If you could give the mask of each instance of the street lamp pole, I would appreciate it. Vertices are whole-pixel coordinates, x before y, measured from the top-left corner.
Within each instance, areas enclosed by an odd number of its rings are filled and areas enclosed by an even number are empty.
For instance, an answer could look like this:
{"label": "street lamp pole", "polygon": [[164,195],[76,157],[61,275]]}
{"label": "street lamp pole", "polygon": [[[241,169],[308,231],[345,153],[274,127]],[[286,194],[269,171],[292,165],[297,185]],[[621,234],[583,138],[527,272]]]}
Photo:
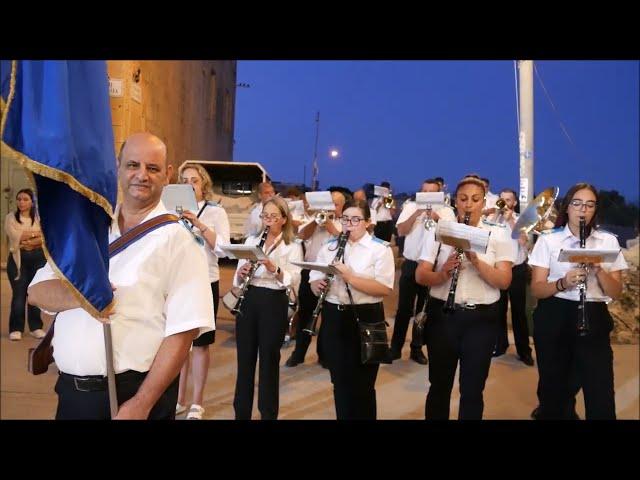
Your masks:
{"label": "street lamp pole", "polygon": [[317,152],[318,145],[319,127],[320,114],[318,110],[316,117],[316,132],[314,154],[314,158],[313,163],[312,174],[311,191],[317,191],[318,187],[318,175]]}

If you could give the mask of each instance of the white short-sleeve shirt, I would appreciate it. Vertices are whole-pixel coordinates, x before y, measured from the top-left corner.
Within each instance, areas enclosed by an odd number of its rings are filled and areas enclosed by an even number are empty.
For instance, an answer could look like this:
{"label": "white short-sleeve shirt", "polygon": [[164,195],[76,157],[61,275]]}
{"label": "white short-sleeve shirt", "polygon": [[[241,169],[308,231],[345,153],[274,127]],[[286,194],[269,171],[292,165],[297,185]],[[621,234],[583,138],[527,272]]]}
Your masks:
{"label": "white short-sleeve shirt", "polygon": [[[208,269],[209,279],[211,283],[219,281],[219,272],[218,259],[227,255],[221,247],[230,243],[230,227],[228,217],[226,211],[218,205],[209,203],[204,209],[200,215],[199,220],[216,233],[216,239],[215,248],[212,249],[206,241],[203,247],[206,253],[208,264]],[[203,235],[195,225],[192,230],[199,235]],[[198,208],[201,210],[205,203],[205,201],[198,202]]]}
{"label": "white short-sleeve shirt", "polygon": [[[455,297],[455,304],[492,304],[500,299],[500,290],[492,286],[483,280],[468,259],[464,257],[462,263],[463,269],[459,270],[458,280]],[[478,258],[491,266],[495,266],[496,263],[504,261],[512,263],[516,255],[515,248],[505,228],[489,225],[481,221],[476,227],[490,231],[489,241],[486,253],[478,254]],[[434,264],[440,243],[435,240],[435,236],[428,236],[422,248],[419,260]],[[430,287],[430,295],[443,301],[447,300],[452,278],[442,284]],[[436,271],[442,271],[442,267],[455,248],[448,245],[442,244],[437,259]]]}
{"label": "white short-sleeve shirt", "polygon": [[[308,239],[304,240],[305,250],[304,261],[308,262],[312,262],[316,261],[317,256],[322,246],[328,242],[332,238],[334,238],[327,230],[325,226],[321,226],[317,225],[313,233]],[[315,216],[306,216],[304,224],[300,225],[299,231],[301,231],[312,222],[315,222]],[[334,218],[334,220],[331,220],[335,228],[340,232],[342,231],[342,226],[339,220]]]}
{"label": "white short-sleeve shirt", "polygon": [[392,219],[391,213],[389,209],[385,207],[382,197],[377,197],[373,199],[370,209],[376,211],[376,221],[378,222],[391,221]]}
{"label": "white short-sleeve shirt", "polygon": [[[347,242],[344,254],[344,263],[352,269],[357,275],[375,280],[390,288],[393,288],[395,276],[395,265],[392,251],[388,243],[366,233],[358,242]],[[345,284],[340,275],[336,275],[326,296],[325,300],[331,303],[349,305],[350,301]],[[337,239],[332,239],[322,247],[318,255],[317,262],[331,264],[337,252]],[[367,304],[378,303],[382,301],[382,297],[371,296],[360,291],[350,285],[353,298],[355,304]],[[319,271],[311,270],[309,282],[325,278],[325,274]]]}
{"label": "white short-sleeve shirt", "polygon": [[[403,253],[404,258],[414,261],[418,260],[422,246],[425,240],[425,237],[429,234],[433,236],[434,232],[427,232],[424,225],[426,213],[422,213],[416,218],[410,231],[405,237]],[[418,208],[415,201],[407,201],[404,205],[401,213],[396,223],[396,226],[403,223],[415,213]],[[455,215],[452,209],[446,205],[433,209],[439,216],[443,220],[455,221]]]}
{"label": "white short-sleeve shirt", "polygon": [[263,209],[263,204],[259,201],[251,210],[249,216],[245,222],[244,231],[245,237],[254,236],[259,234],[263,227],[262,222],[260,215]]}
{"label": "white short-sleeve shirt", "polygon": [[[548,233],[540,235],[529,257],[529,265],[549,269],[548,282],[554,281],[565,276],[570,269],[577,268],[577,264],[566,262],[558,262],[558,256],[561,249],[571,249],[580,247],[580,241],[570,230],[568,226],[555,229]],[[595,229],[590,234],[585,243],[585,248],[620,249],[617,238],[611,233]],[[587,301],[610,301],[611,299],[604,294],[593,271],[587,275]],[[608,272],[623,270],[629,268],[621,252],[613,263],[601,263],[601,268]],[[557,292],[554,296],[568,300],[579,301],[579,291],[576,287],[562,292]]]}
{"label": "white short-sleeve shirt", "polygon": [[[198,328],[200,335],[215,328],[213,302],[204,251],[180,223],[164,226],[152,231],[109,260],[109,279],[114,286],[115,310],[111,317],[111,325],[115,372],[120,373],[127,370],[148,371],[163,340],[168,336]],[[81,308],[59,312],[52,342],[55,361],[60,371],[78,376],[107,374],[102,324]],[[48,263],[36,273],[31,285],[58,278]],[[161,201],[144,221],[167,212]],[[118,222],[114,219],[109,237],[110,242],[120,237]],[[113,218],[118,218],[119,206]]]}
{"label": "white short-sleeve shirt", "polygon": [[[280,267],[283,273],[283,279],[281,283],[277,278],[276,274],[268,271],[264,265],[261,265],[257,268],[250,285],[267,288],[275,290],[284,290],[287,288],[293,288],[297,292],[299,289],[301,271],[300,267],[291,263],[292,261],[303,262],[302,248],[300,244],[296,242],[292,242],[288,245],[283,241],[277,243],[280,237],[277,237],[273,245],[277,245],[275,249],[271,248],[265,252],[275,265]],[[237,266],[236,273],[233,278],[233,285],[238,287],[242,284],[238,280],[237,273],[248,260],[244,259],[240,259]],[[260,236],[253,236],[245,239],[245,245],[258,245],[260,240]]]}

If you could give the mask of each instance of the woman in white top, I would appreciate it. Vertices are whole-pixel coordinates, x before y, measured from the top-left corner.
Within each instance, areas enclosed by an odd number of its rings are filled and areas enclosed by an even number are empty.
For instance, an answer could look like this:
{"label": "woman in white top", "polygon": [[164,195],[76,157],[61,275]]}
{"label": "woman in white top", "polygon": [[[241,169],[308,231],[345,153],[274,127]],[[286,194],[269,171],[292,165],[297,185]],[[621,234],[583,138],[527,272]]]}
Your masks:
{"label": "woman in white top", "polygon": [[[464,259],[460,262],[453,247],[435,241],[434,236],[429,236],[423,246],[416,272],[416,282],[430,287],[425,332],[429,363],[429,376],[430,386],[425,405],[425,419],[448,419],[451,392],[458,361],[460,365],[460,401],[458,419],[481,419],[483,412],[483,391],[489,372],[498,324],[500,289],[507,289],[511,281],[511,268],[515,255],[513,245],[504,228],[483,223],[481,217],[485,202],[486,189],[484,183],[477,179],[466,177],[458,184],[454,196],[457,216],[460,223],[466,214],[470,215],[469,225],[490,231],[489,241],[486,253],[480,254],[470,251],[464,251]],[[455,297],[455,309],[450,313],[442,312],[448,297],[453,273],[456,267],[460,267]]]}
{"label": "woman in white top", "polygon": [[12,296],[9,326],[9,338],[13,341],[21,340],[25,324],[25,313],[27,313],[30,335],[36,338],[43,338],[45,334],[39,308],[31,305],[25,310],[28,286],[36,273],[46,262],[42,247],[43,239],[39,220],[34,203],[34,195],[32,190],[27,188],[19,191],[16,196],[17,210],[6,215],[5,224],[5,229],[9,242],[9,257],[7,263],[7,273],[12,289]]}
{"label": "woman in white top", "polygon": [[[613,263],[589,264],[586,270],[570,263],[558,262],[559,249],[580,248],[580,217],[584,217],[586,226],[586,248],[619,249],[618,240],[610,233],[597,229],[598,195],[596,188],[590,184],[578,183],[569,190],[562,203],[557,222],[558,228],[539,237],[529,258],[529,263],[532,267],[531,293],[539,299],[534,314],[534,339],[540,380],[538,390],[540,403],[536,419],[565,419],[571,417],[576,382],[583,387],[586,419],[615,419],[615,397],[613,379],[613,354],[610,344],[609,334],[614,326],[605,302],[620,297],[622,290],[621,272],[627,265],[621,252]],[[585,279],[587,283],[585,311],[589,327],[588,334],[579,336],[580,300],[578,284]]]}
{"label": "woman in white top", "polygon": [[[302,250],[299,243],[294,242],[295,236],[292,226],[291,214],[285,201],[278,197],[273,197],[264,204],[261,216],[263,227],[269,227],[263,247],[268,258],[260,261],[247,289],[240,311],[236,318],[237,376],[234,402],[235,418],[239,420],[250,420],[252,411],[256,362],[259,355],[259,367],[258,406],[262,420],[277,419],[279,407],[279,371],[280,351],[288,325],[288,299],[286,293],[287,287],[298,289],[300,278],[300,267],[293,265],[292,261],[302,261]],[[249,274],[252,264],[246,260],[239,260],[234,279],[234,286],[241,286]],[[264,228],[260,235],[247,237],[245,245],[258,245],[264,232]]]}
{"label": "woman in white top", "polygon": [[[340,273],[334,277],[322,307],[325,359],[329,368],[334,389],[334,397],[337,419],[376,419],[376,398],[375,385],[379,364],[361,364],[360,338],[354,308],[357,310],[360,321],[368,323],[384,321],[383,297],[392,294],[395,272],[393,255],[388,243],[371,236],[367,231],[370,219],[370,209],[365,201],[351,199],[346,202],[340,219],[345,233],[350,232],[342,260],[336,266]],[[338,239],[332,239],[318,252],[317,263],[333,263],[338,251]],[[312,270],[309,277],[311,289],[317,297],[328,286],[323,272]],[[355,307],[352,308],[347,288],[351,290]]]}
{"label": "woman in white top", "polygon": [[[198,212],[184,211],[184,217],[192,223],[194,233],[201,236],[205,242],[204,247],[208,263],[209,277],[214,305],[214,315],[217,319],[219,296],[219,275],[218,258],[226,255],[220,246],[229,244],[230,227],[227,214],[222,207],[211,202],[213,194],[211,178],[202,165],[186,163],[182,166],[177,174],[181,183],[193,185],[198,205]],[[200,420],[204,414],[203,393],[207,378],[210,360],[210,353],[209,346],[215,342],[215,329],[203,334],[193,341],[193,345],[191,357],[193,388],[192,404],[185,419]],[[186,411],[186,398],[187,382],[189,371],[189,357],[181,369],[176,415]]]}

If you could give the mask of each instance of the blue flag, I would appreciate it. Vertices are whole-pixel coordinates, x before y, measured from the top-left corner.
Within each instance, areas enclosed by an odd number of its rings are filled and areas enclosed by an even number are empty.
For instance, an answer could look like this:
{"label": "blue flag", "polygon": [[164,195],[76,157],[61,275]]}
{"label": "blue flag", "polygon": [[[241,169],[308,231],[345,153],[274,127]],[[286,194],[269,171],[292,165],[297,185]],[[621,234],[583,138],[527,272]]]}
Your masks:
{"label": "blue flag", "polygon": [[86,310],[95,315],[110,305],[113,295],[108,276],[108,235],[117,195],[116,161],[108,89],[108,79],[105,61],[12,61],[0,60],[1,121],[0,129],[2,161],[9,159],[19,162],[26,170],[34,186],[43,234],[45,255],[62,281],[71,289]]}

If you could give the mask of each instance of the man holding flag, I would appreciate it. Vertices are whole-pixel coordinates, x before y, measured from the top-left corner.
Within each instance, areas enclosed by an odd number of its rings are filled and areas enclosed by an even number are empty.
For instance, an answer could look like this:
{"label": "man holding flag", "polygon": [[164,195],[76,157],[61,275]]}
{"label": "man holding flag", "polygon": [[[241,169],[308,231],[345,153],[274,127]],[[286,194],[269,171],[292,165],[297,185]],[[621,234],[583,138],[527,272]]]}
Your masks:
{"label": "man holding flag", "polygon": [[[43,62],[12,62],[10,79],[6,81],[6,62],[2,63],[2,154],[19,162],[32,172],[37,194],[48,264],[37,273],[29,289],[29,302],[57,315],[53,337],[54,357],[60,373],[56,388],[59,397],[56,419],[114,419],[114,409],[108,394],[107,372],[114,370],[118,409],[116,419],[174,419],[179,371],[195,336],[214,328],[213,310],[204,254],[187,230],[167,213],[159,198],[171,175],[163,142],[151,134],[133,134],[124,144],[117,162],[118,179],[123,193],[123,203],[110,216],[115,199],[115,158],[104,62]],[[103,322],[108,322],[113,332],[103,337]]]}

